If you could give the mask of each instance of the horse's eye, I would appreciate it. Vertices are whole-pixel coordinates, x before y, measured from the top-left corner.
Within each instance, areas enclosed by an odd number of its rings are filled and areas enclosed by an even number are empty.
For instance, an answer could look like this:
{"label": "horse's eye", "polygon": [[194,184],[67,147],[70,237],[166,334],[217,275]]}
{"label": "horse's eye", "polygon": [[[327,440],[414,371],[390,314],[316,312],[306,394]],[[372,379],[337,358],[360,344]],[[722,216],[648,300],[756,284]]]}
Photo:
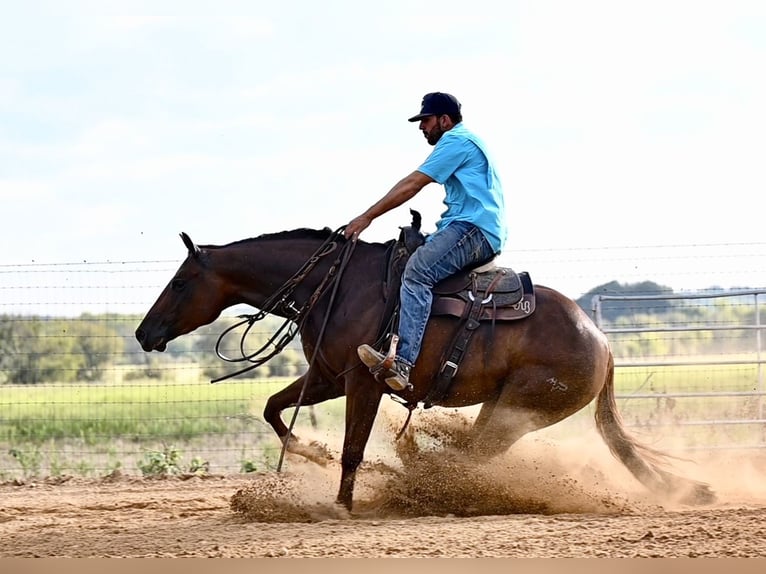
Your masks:
{"label": "horse's eye", "polygon": [[179,292],[183,290],[187,282],[181,279],[173,279],[171,282],[171,289],[174,291]]}

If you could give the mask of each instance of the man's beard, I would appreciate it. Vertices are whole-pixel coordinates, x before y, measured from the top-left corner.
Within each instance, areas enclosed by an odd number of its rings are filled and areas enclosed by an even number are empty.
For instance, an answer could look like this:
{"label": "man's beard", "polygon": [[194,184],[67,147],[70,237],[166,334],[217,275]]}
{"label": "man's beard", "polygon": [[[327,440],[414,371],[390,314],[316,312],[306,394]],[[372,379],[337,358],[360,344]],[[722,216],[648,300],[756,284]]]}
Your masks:
{"label": "man's beard", "polygon": [[436,144],[444,133],[440,126],[437,126],[427,134],[426,137],[427,140],[430,145],[436,145]]}

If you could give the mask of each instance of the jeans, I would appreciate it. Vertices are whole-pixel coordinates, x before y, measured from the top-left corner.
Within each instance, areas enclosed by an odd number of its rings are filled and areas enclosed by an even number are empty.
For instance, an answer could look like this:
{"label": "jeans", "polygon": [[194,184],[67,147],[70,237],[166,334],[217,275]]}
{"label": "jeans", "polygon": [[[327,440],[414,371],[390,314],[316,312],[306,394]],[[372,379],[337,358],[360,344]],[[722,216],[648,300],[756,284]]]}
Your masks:
{"label": "jeans", "polygon": [[430,313],[433,296],[432,289],[439,281],[454,274],[467,267],[479,265],[496,255],[489,243],[479,228],[467,222],[454,222],[428,236],[426,243],[416,249],[405,266],[400,292],[401,310],[398,334],[400,339],[397,358],[412,367],[420,351],[422,340]]}

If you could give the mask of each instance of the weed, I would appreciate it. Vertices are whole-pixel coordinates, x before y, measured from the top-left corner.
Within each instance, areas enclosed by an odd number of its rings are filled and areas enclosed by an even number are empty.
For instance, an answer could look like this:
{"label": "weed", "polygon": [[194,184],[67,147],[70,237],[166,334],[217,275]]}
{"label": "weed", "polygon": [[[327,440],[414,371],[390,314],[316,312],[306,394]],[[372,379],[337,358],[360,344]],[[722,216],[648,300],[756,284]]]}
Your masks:
{"label": "weed", "polygon": [[9,454],[21,465],[24,479],[29,479],[38,477],[41,467],[42,455],[38,448],[34,447],[31,451],[25,451],[14,448],[9,449]]}
{"label": "weed", "polygon": [[79,476],[86,477],[90,475],[94,470],[94,466],[85,460],[81,460],[74,466],[74,470]]}
{"label": "weed", "polygon": [[199,457],[193,457],[188,470],[189,474],[203,475],[208,474],[210,465],[208,461],[206,461]]}
{"label": "weed", "polygon": [[180,455],[179,451],[172,446],[163,445],[163,451],[150,451],[145,454],[143,460],[138,462],[138,467],[144,476],[164,476],[181,473],[181,468],[179,467]]}
{"label": "weed", "polygon": [[61,463],[61,462],[56,454],[51,456],[49,464],[50,471],[50,476],[55,477],[61,477],[64,473],[65,465]]}
{"label": "weed", "polygon": [[197,456],[193,457],[186,472],[181,466],[181,453],[173,446],[163,445],[163,451],[151,451],[145,454],[143,460],[138,463],[138,466],[144,476],[164,476],[180,474],[185,472],[197,475],[204,475],[209,473],[209,462]]}

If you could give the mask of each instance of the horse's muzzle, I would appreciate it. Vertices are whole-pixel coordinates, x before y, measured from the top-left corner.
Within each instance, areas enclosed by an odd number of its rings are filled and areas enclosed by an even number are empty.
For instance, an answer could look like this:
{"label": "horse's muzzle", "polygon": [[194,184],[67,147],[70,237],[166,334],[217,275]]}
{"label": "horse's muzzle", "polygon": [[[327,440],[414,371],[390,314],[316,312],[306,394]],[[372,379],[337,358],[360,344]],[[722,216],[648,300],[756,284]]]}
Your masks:
{"label": "horse's muzzle", "polygon": [[157,351],[162,352],[166,350],[167,344],[165,338],[160,338],[152,342],[148,337],[145,331],[141,328],[138,328],[135,333],[136,338],[145,352]]}

